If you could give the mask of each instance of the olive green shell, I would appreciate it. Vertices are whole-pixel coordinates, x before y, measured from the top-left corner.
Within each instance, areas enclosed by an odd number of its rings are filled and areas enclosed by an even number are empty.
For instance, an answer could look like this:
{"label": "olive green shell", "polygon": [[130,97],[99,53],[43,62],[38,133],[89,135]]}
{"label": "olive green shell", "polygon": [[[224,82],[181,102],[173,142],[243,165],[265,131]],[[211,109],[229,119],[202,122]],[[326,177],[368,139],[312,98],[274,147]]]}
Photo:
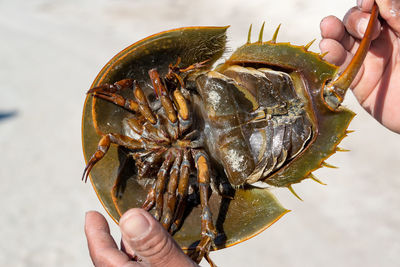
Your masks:
{"label": "olive green shell", "polygon": [[[293,73],[295,86],[300,90],[308,103],[306,107],[314,120],[314,138],[303,152],[287,165],[265,180],[267,184],[279,187],[288,187],[310,176],[311,172],[321,166],[323,160],[335,152],[337,145],[346,134],[346,129],[354,113],[341,107],[338,111],[331,111],[324,104],[321,98],[321,89],[324,83],[336,74],[338,68],[323,61],[318,54],[307,52],[305,47],[273,42],[248,43],[236,50],[228,60],[216,69],[221,69],[233,64],[260,64],[279,67]],[[162,76],[166,73],[169,64],[176,62],[179,56],[182,61],[181,65],[186,66],[206,60],[210,66],[224,53],[226,40],[226,27],[188,27],[163,32],[144,39],[126,48],[110,60],[100,72],[92,84],[92,88],[107,83],[113,83],[124,78],[133,78],[138,81],[149,98],[154,97],[147,71],[156,67]],[[210,199],[210,206],[215,224],[219,233],[215,242],[218,249],[233,245],[248,239],[264,230],[287,212],[278,202],[268,189],[248,186],[236,190],[234,199],[222,198],[214,193]],[[113,219],[118,223],[119,215],[111,196],[112,188],[116,179],[123,181],[124,188],[117,201],[118,209],[122,212],[134,207],[141,207],[147,195],[147,189],[139,184],[128,167],[133,165],[133,160],[129,158],[117,146],[112,146],[106,155],[92,170],[90,176],[92,184],[102,204]],[[84,156],[87,161],[95,151],[101,134],[111,132],[120,133],[122,119],[130,114],[127,111],[103,100],[95,99],[89,95],[86,99],[83,111],[82,133]],[[200,238],[200,207],[190,211],[181,228],[174,236],[178,243],[185,249],[194,247]],[[132,92],[122,92],[123,95],[129,97]]]}

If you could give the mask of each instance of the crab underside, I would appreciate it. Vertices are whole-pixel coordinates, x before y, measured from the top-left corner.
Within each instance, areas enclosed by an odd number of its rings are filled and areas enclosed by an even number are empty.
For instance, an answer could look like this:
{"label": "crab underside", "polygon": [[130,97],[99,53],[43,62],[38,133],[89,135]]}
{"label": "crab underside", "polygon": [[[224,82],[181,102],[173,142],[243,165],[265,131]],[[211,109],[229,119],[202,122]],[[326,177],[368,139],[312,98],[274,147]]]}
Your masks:
{"label": "crab underside", "polygon": [[[87,164],[83,177],[85,181],[90,173],[92,183],[105,208],[116,221],[128,208],[141,207],[151,212],[197,263],[204,257],[213,265],[208,256],[210,250],[227,247],[252,237],[265,229],[287,212],[267,189],[251,186],[256,182],[262,182],[269,186],[288,187],[293,193],[292,185],[308,178],[319,181],[311,172],[322,166],[331,167],[323,161],[339,149],[337,145],[347,134],[346,128],[355,114],[340,106],[348,81],[353,79],[366,54],[356,56],[349,68],[339,75],[337,67],[325,62],[321,55],[307,51],[310,45],[296,46],[286,43],[276,43],[277,30],[270,41],[264,43],[261,39],[254,43],[248,42],[234,52],[230,58],[213,70],[211,66],[223,53],[226,41],[225,32],[228,27],[192,27],[167,31],[147,38],[132,45],[115,56],[101,71],[88,92],[83,115],[83,145]],[[371,29],[365,36],[360,51],[368,50]]]}

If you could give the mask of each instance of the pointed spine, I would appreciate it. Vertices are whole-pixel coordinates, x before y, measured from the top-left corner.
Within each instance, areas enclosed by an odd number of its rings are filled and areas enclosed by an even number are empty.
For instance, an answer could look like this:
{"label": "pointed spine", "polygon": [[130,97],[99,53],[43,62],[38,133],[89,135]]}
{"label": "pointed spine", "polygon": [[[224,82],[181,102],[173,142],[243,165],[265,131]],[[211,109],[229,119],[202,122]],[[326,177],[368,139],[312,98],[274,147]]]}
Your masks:
{"label": "pointed spine", "polygon": [[309,178],[313,180],[322,185],[328,185],[324,183],[311,173],[309,174]]}
{"label": "pointed spine", "polygon": [[313,39],[313,40],[309,42],[309,43],[304,46],[304,50],[305,48],[306,52],[315,41],[317,39]]}
{"label": "pointed spine", "polygon": [[339,167],[326,163],[324,160],[321,164],[321,166],[331,168],[337,168]]}
{"label": "pointed spine", "polygon": [[252,25],[251,23],[248,31],[247,45],[248,44],[252,43],[251,42],[251,35],[252,29]]}
{"label": "pointed spine", "polygon": [[276,43],[277,37],[278,34],[281,26],[281,24],[279,24],[274,33],[272,38],[270,42],[272,43]]}
{"label": "pointed spine", "polygon": [[259,36],[258,43],[262,43],[263,39],[263,35],[265,23],[264,21],[260,30]]}
{"label": "pointed spine", "polygon": [[292,186],[293,185],[288,185],[287,187],[292,194],[301,201],[303,201],[299,196],[294,190]]}
{"label": "pointed spine", "polygon": [[351,150],[340,148],[341,147],[336,147],[336,151],[341,152],[348,152]]}
{"label": "pointed spine", "polygon": [[320,54],[320,58],[322,59],[330,52],[328,51],[325,52]]}

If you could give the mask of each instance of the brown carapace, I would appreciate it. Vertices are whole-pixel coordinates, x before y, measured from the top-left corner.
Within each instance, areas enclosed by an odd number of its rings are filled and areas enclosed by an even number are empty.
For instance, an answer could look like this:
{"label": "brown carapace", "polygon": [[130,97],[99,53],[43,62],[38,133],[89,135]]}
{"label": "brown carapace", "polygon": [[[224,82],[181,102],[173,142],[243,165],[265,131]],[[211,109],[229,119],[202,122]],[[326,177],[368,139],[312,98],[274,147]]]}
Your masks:
{"label": "brown carapace", "polygon": [[262,42],[264,24],[258,42],[250,43],[251,31],[247,43],[238,49],[222,64],[210,71],[211,66],[224,52],[226,27],[196,27],[176,29],[151,36],[132,45],[115,56],[100,72],[88,93],[83,114],[83,138],[84,152],[87,163],[83,176],[85,182],[90,172],[93,186],[110,215],[117,221],[122,213],[133,207],[141,207],[151,212],[197,263],[204,257],[213,265],[208,255],[210,250],[226,247],[247,239],[262,231],[287,212],[266,189],[253,186],[257,181],[272,186],[287,187],[294,193],[291,185],[309,177],[318,181],[311,172],[322,166],[331,166],[323,161],[338,150],[337,145],[347,133],[347,127],[354,114],[340,105],[349,86],[360,68],[371,41],[371,31],[378,12],[375,7],[368,27],[357,54],[343,73],[335,66],[324,61],[321,55],[308,51],[310,44],[299,46],[276,42],[278,29],[270,41]]}

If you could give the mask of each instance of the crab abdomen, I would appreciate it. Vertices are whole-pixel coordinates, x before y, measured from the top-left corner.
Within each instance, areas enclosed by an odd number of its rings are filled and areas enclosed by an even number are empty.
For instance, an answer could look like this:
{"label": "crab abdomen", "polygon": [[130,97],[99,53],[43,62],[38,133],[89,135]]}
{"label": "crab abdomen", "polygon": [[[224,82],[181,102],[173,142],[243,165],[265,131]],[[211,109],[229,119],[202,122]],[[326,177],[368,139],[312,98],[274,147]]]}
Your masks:
{"label": "crab abdomen", "polygon": [[196,79],[197,87],[202,98],[206,122],[210,125],[210,131],[212,143],[207,144],[210,149],[215,149],[213,154],[217,161],[221,162],[230,183],[235,186],[255,182],[268,176],[286,164],[303,150],[313,137],[312,113],[311,109],[305,109],[304,99],[308,99],[305,95],[299,96],[295,89],[291,76],[285,72],[264,68],[245,67],[234,65],[227,68],[220,73],[215,71],[202,74]]}

